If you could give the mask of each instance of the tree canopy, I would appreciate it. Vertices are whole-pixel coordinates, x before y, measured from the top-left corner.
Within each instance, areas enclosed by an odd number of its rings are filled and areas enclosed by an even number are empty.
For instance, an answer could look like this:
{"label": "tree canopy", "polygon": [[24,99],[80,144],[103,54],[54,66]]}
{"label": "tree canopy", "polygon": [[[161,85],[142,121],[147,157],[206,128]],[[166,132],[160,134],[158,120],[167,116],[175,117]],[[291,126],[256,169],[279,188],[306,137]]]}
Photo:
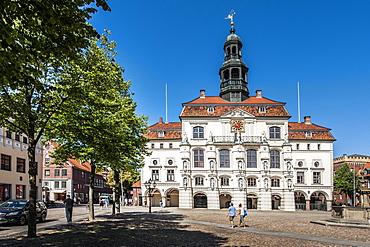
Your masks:
{"label": "tree canopy", "polygon": [[336,170],[333,181],[334,181],[334,190],[338,190],[339,191],[344,192],[352,197],[354,190],[354,181],[355,183],[355,188],[357,189],[359,185],[358,180],[358,176],[353,173],[355,172],[352,171],[347,163],[345,163],[337,170]]}

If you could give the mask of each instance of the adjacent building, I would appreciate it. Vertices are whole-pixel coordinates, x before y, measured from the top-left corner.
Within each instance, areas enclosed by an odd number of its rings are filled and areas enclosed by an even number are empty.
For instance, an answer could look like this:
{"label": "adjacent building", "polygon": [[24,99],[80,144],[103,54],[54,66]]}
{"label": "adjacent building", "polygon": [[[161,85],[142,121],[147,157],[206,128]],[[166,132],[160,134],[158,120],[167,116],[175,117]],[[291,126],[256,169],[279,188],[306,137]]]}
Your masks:
{"label": "adjacent building", "polygon": [[[53,158],[51,158],[54,148],[57,144],[50,141],[50,145],[46,145],[44,151],[43,180],[43,200],[60,201],[65,199],[67,194],[83,203],[87,203],[89,198],[88,196],[90,183],[91,169],[90,163],[86,162],[82,162],[72,159],[68,159],[68,161],[60,165],[52,164]],[[94,195],[94,203],[98,203],[100,195],[112,195],[112,190],[106,183],[106,174],[100,173],[95,174]]]}
{"label": "adjacent building", "polygon": [[[5,127],[0,127],[0,201],[4,201],[8,199],[29,199],[29,177],[28,173],[29,165],[29,160],[27,151],[28,149],[28,138],[21,134],[8,131]],[[36,181],[36,198],[41,199],[42,188],[41,184],[42,176],[42,163],[43,159],[42,146],[37,144],[36,151],[36,161],[38,165],[37,171],[39,172]]]}
{"label": "adjacent building", "polygon": [[[179,123],[166,123],[160,118],[159,122],[149,127],[147,135],[149,139],[148,145],[151,155],[146,157],[141,179],[144,204],[148,201],[148,196],[152,198],[152,205],[157,206],[162,202],[166,207],[171,206],[183,208],[203,208],[216,209],[228,207],[230,202],[237,204],[241,203],[249,208],[261,210],[281,209],[286,211],[303,210],[330,210],[333,187],[333,144],[335,140],[328,128],[312,123],[310,117],[306,116],[303,122],[289,122],[290,116],[283,102],[272,100],[263,96],[261,90],[257,90],[255,95],[251,96],[248,87],[248,68],[242,60],[242,43],[240,37],[236,34],[233,22],[229,33],[224,44],[224,61],[219,71],[220,81],[218,85],[220,89],[220,96],[206,96],[205,90],[200,90],[199,96],[195,99],[183,104]],[[157,183],[153,194],[149,194],[143,182],[153,180]]]}

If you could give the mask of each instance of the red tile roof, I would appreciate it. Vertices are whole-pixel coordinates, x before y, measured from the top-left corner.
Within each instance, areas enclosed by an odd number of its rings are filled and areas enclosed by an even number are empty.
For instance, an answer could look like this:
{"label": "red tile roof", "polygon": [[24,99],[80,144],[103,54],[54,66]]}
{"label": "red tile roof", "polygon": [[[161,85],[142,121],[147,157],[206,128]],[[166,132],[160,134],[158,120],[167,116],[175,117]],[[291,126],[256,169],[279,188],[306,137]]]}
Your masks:
{"label": "red tile roof", "polygon": [[[148,131],[144,136],[151,140],[154,139],[181,139],[182,135],[182,126],[181,122],[163,123],[160,118],[160,121],[157,123],[153,125],[148,128]],[[159,137],[158,133],[161,131],[165,132],[163,137]]]}
{"label": "red tile roof", "polygon": [[207,97],[200,97],[189,102],[185,103],[183,103],[183,105],[194,104],[221,104],[226,105],[255,104],[281,104],[285,105],[285,103],[275,101],[265,98],[261,97],[261,98],[254,97],[250,97],[246,100],[242,102],[230,102],[225,100],[220,97],[216,96],[209,96]]}
{"label": "red tile roof", "polygon": [[[290,122],[292,123],[288,123],[289,135],[289,139],[292,140],[324,140],[335,141],[336,139],[332,136],[330,132],[328,132],[332,129],[326,128],[318,125],[312,124],[300,123]],[[311,131],[312,135],[313,136],[307,138],[306,133]]]}
{"label": "red tile roof", "polygon": [[139,180],[139,181],[132,185],[131,187],[136,188],[141,188],[141,180]]}

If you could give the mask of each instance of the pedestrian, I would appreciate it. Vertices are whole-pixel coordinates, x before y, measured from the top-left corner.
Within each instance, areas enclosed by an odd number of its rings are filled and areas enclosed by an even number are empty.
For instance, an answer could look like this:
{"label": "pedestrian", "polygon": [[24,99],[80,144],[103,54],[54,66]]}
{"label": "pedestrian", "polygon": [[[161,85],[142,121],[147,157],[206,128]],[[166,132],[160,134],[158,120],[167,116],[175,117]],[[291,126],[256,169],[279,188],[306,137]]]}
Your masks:
{"label": "pedestrian", "polygon": [[245,223],[245,219],[244,219],[247,213],[245,209],[243,208],[241,202],[238,206],[238,208],[239,222],[238,227],[244,226],[242,227],[244,228],[246,227]]}
{"label": "pedestrian", "polygon": [[72,221],[72,213],[74,202],[70,197],[70,195],[67,195],[65,200],[63,202],[65,205],[65,209],[67,221],[69,223],[73,222]]}
{"label": "pedestrian", "polygon": [[100,200],[100,203],[99,204],[101,209],[103,209],[104,204],[105,204],[104,200]]}
{"label": "pedestrian", "polygon": [[109,199],[107,197],[105,200],[105,207],[108,208],[109,203]]}
{"label": "pedestrian", "polygon": [[159,206],[162,207],[163,207],[163,203],[162,200],[159,202]]}
{"label": "pedestrian", "polygon": [[236,217],[236,209],[233,205],[233,203],[230,203],[230,207],[228,209],[228,215],[227,215],[229,218],[230,225],[233,229],[235,227],[234,220],[235,215]]}

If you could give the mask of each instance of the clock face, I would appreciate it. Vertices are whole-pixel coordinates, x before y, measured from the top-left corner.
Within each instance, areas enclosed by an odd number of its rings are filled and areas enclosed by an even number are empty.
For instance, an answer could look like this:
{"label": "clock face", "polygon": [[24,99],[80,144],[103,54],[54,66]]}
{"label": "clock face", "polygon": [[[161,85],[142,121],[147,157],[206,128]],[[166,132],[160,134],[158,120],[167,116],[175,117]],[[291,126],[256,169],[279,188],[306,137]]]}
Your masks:
{"label": "clock face", "polygon": [[231,125],[231,130],[234,132],[240,131],[244,131],[244,121],[242,120],[232,120]]}

